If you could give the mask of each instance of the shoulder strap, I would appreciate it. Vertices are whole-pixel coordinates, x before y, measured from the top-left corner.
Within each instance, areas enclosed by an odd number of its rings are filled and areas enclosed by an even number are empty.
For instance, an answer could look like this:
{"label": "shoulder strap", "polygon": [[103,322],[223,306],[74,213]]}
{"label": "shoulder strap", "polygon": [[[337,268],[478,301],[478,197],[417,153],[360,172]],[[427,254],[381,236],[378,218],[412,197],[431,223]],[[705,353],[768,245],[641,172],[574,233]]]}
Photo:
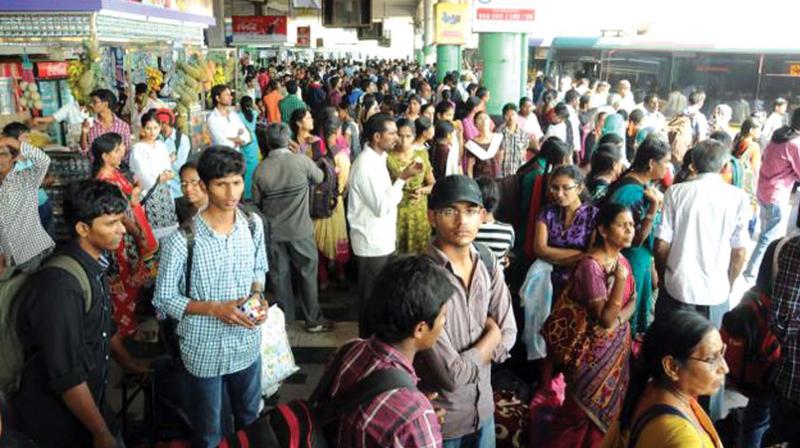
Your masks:
{"label": "shoulder strap", "polygon": [[349,391],[326,402],[317,407],[317,417],[322,425],[332,423],[340,416],[354,409],[360,405],[369,403],[377,395],[390,390],[402,388],[417,389],[410,375],[396,368],[375,370]]}
{"label": "shoulder strap", "polygon": [[343,345],[335,355],[309,398],[309,402],[313,406],[320,402],[327,394],[332,384],[336,374],[340,371],[345,357],[350,350],[359,340],[354,340]]}
{"label": "shoulder strap", "polygon": [[673,415],[688,420],[684,414],[673,406],[662,404],[658,404],[650,407],[638,418],[633,426],[632,426],[628,443],[628,448],[635,448],[638,439],[645,427],[653,420],[658,417],[665,415]]}
{"label": "shoulder strap", "polygon": [[479,253],[479,257],[486,267],[490,275],[490,278],[494,281],[496,275],[497,267],[497,261],[496,256],[492,253],[491,249],[483,243],[473,242],[473,244]]}
{"label": "shoulder strap", "polygon": [[51,258],[45,263],[44,267],[51,267],[60,269],[67,272],[78,280],[84,297],[84,312],[89,312],[93,300],[91,283],[85,270],[81,264],[73,257],[62,253]]}
{"label": "shoulder strap", "polygon": [[191,282],[193,262],[193,255],[195,244],[195,237],[193,219],[189,219],[185,225],[181,226],[180,230],[187,240],[187,255],[185,277],[185,289],[184,293],[186,297],[191,297]]}

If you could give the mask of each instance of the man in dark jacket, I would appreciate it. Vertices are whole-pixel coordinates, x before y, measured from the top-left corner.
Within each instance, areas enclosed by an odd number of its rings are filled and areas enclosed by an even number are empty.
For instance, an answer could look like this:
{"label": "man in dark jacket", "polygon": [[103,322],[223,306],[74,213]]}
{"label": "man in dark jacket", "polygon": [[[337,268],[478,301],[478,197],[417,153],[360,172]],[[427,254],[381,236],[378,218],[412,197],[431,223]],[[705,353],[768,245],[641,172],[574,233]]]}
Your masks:
{"label": "man in dark jacket", "polygon": [[105,182],[88,181],[78,185],[66,197],[64,211],[75,237],[61,252],[79,263],[85,272],[91,288],[91,300],[87,300],[80,279],[66,270],[54,267],[44,267],[28,281],[21,292],[17,328],[25,356],[20,388],[13,401],[19,429],[41,447],[78,447],[111,448],[122,446],[112,412],[105,402],[111,347],[120,343],[116,340],[107,280],[109,261],[107,253],[117,248],[125,232],[122,222],[128,203],[118,188]]}

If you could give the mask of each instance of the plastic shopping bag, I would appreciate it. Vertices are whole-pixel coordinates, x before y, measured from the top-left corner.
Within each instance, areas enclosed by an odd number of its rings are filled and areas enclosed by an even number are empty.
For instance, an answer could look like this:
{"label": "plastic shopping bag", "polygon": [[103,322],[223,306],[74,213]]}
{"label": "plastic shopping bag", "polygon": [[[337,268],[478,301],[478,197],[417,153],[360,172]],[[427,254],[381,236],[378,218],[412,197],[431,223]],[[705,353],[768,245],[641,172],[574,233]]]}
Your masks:
{"label": "plastic shopping bag", "polygon": [[287,334],[284,313],[276,304],[269,308],[267,320],[261,327],[262,335],[261,349],[262,361],[262,370],[261,381],[262,395],[268,397],[274,394],[279,388],[281,382],[299,370],[293,356]]}
{"label": "plastic shopping bag", "polygon": [[538,258],[530,267],[520,291],[521,302],[523,309],[525,321],[523,333],[523,340],[527,347],[528,360],[542,359],[546,357],[546,343],[540,332],[546,319],[551,312],[553,292],[551,277],[552,265]]}

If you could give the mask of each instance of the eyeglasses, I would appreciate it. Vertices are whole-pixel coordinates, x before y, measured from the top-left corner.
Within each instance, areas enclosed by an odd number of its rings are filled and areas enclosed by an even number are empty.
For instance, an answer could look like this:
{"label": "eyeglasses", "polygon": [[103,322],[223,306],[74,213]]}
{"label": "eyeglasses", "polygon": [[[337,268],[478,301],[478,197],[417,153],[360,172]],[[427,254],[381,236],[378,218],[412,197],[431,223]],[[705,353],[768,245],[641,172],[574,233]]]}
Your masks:
{"label": "eyeglasses", "polygon": [[476,208],[472,208],[462,211],[452,208],[445,208],[437,211],[437,213],[447,218],[453,218],[457,216],[468,218],[474,218],[480,215],[482,209]]}
{"label": "eyeglasses", "polygon": [[200,180],[192,180],[190,181],[182,181],[180,184],[182,188],[186,188],[189,186],[195,186],[199,185]]}
{"label": "eyeglasses", "polygon": [[704,358],[688,357],[689,360],[693,360],[705,363],[711,365],[712,367],[716,367],[720,366],[724,362],[727,345],[723,344],[721,351],[712,357]]}
{"label": "eyeglasses", "polygon": [[571,184],[573,185],[565,186],[551,185],[549,186],[549,190],[553,193],[557,193],[561,191],[566,192],[570,191],[577,188],[579,186],[576,184]]}

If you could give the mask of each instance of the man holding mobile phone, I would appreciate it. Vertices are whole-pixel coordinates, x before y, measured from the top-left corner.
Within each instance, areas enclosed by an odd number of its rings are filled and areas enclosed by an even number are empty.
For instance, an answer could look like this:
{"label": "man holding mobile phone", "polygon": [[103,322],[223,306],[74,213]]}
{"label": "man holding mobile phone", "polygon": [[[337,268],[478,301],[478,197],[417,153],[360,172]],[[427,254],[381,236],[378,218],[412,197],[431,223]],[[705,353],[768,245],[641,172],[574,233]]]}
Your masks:
{"label": "man holding mobile phone", "polygon": [[[261,330],[257,327],[266,320],[268,305],[262,293],[267,269],[267,261],[262,220],[256,215],[248,216],[238,208],[244,188],[244,159],[240,153],[230,147],[212,146],[201,155],[197,167],[201,187],[208,195],[208,207],[193,218],[191,225],[192,243],[185,231],[173,233],[164,244],[153,305],[161,312],[178,321],[177,332],[179,336],[181,358],[188,372],[189,389],[193,402],[189,413],[193,431],[192,447],[217,447],[222,437],[221,421],[223,390],[227,392],[237,427],[245,426],[257,419],[260,402],[261,359],[260,354]],[[187,276],[187,265],[191,266]]]}

